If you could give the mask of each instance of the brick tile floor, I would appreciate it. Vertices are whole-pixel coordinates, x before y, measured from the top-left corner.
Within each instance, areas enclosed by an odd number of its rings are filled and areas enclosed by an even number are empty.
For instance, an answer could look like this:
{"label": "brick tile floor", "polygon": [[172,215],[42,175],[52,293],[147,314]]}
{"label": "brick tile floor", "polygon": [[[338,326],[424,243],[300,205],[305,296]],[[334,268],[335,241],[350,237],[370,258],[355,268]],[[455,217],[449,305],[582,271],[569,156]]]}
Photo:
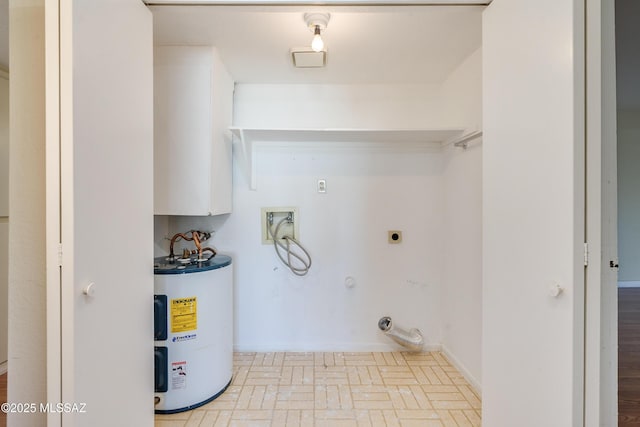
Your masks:
{"label": "brick tile floor", "polygon": [[232,383],[224,394],[212,402],[192,411],[168,415],[156,415],[155,427],[216,427],[220,426],[239,427],[283,426],[340,427],[388,426],[392,427],[481,426],[481,400],[476,392],[442,354],[437,352],[421,353],[390,352],[386,353],[338,353],[234,353],[234,375]]}

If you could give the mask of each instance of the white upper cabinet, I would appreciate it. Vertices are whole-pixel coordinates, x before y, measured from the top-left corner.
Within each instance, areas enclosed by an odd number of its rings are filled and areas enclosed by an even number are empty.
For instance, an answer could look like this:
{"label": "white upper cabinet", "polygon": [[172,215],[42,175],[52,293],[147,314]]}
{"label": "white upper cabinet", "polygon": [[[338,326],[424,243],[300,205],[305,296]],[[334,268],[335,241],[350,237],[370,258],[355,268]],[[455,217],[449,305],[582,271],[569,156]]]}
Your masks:
{"label": "white upper cabinet", "polygon": [[230,213],[232,206],[232,159],[231,136],[228,129],[231,124],[234,82],[221,61],[215,48],[206,46],[160,46],[155,48],[154,61],[154,209],[155,215],[189,215],[198,216]]}

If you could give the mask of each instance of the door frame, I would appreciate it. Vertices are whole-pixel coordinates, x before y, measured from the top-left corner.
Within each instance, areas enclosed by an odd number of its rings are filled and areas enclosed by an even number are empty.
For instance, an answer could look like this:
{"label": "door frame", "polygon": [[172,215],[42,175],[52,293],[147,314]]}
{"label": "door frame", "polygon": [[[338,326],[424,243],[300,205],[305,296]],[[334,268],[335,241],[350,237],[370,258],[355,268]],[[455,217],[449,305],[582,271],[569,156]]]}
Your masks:
{"label": "door frame", "polygon": [[586,0],[586,136],[586,192],[585,221],[589,263],[586,269],[585,332],[585,427],[617,426],[617,372],[618,368],[617,353],[617,271],[609,266],[609,260],[617,260],[617,167],[615,57],[615,0]]}
{"label": "door frame", "polygon": [[[47,327],[46,334],[46,390],[47,402],[62,402],[62,333],[61,329],[62,325],[62,253],[61,234],[61,122],[60,39],[61,34],[60,11],[60,0],[45,2],[45,113],[45,156],[46,178],[45,190],[46,196],[46,316]],[[47,427],[58,427],[62,425],[62,414],[53,412],[47,413]]]}

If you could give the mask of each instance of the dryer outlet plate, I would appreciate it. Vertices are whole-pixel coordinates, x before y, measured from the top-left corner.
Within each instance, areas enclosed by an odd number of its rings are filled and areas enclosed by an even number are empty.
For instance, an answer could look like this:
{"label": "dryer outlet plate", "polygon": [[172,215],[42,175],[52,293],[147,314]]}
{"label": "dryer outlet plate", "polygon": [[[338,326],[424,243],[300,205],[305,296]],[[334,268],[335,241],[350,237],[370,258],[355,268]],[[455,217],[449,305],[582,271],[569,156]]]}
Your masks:
{"label": "dryer outlet plate", "polygon": [[389,230],[388,233],[388,243],[391,244],[400,244],[402,241],[402,231],[398,230]]}
{"label": "dryer outlet plate", "polygon": [[273,234],[279,222],[288,217],[291,216],[291,222],[285,221],[280,227],[278,231],[278,238],[287,235],[299,241],[299,222],[298,209],[294,207],[263,207],[261,210],[261,218],[262,230],[261,234],[262,238],[262,244],[268,244],[273,245],[273,240],[269,231],[269,226]]}

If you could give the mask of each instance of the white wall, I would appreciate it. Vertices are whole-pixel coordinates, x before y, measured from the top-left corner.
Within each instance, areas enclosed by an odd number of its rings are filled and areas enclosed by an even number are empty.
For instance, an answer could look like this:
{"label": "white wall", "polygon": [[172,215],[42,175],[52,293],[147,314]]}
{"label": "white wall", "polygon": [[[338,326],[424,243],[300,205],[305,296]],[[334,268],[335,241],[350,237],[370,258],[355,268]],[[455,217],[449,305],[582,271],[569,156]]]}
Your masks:
{"label": "white wall", "polygon": [[441,91],[443,119],[443,124],[451,126],[466,126],[468,132],[482,130],[482,51],[479,47],[455,69],[442,84]]}
{"label": "white wall", "polygon": [[[445,149],[443,178],[444,188],[444,222],[443,321],[443,348],[448,357],[453,360],[466,377],[479,390],[481,382],[482,301],[482,146],[481,139],[470,141],[467,150],[450,145]],[[448,121],[466,126],[468,131],[481,130],[482,114],[482,57],[479,49],[468,58],[452,73],[444,84],[442,90],[444,110]]]}
{"label": "white wall", "polygon": [[620,110],[618,114],[618,233],[619,263],[618,280],[622,282],[633,283],[637,286],[640,285],[640,234],[640,193],[638,189],[640,185],[640,134],[640,110]]}
{"label": "white wall", "polygon": [[[364,351],[393,349],[395,345],[378,331],[377,322],[380,317],[390,314],[399,325],[421,328],[428,344],[438,344],[442,341],[439,305],[441,284],[442,242],[442,185],[440,156],[432,153],[403,153],[354,151],[340,152],[315,147],[307,150],[265,150],[257,154],[258,191],[250,191],[246,183],[236,174],[238,186],[234,188],[234,212],[219,229],[214,240],[216,247],[232,254],[235,262],[235,348],[250,350],[335,350]],[[299,208],[300,240],[314,258],[310,273],[302,278],[292,275],[277,259],[272,246],[260,244],[260,208],[264,206],[295,206]],[[388,245],[387,230],[403,230],[403,244]],[[327,179],[327,194],[316,193],[317,178]],[[172,225],[178,230],[190,229],[192,221],[180,220]],[[357,285],[350,289],[343,284],[348,276],[355,278]]]}
{"label": "white wall", "polygon": [[242,126],[260,128],[351,128],[377,129],[386,127],[395,128],[418,128],[443,127],[440,85],[319,85],[285,84],[260,85],[254,84],[237,84],[234,99],[234,126]]}
{"label": "white wall", "polygon": [[[9,201],[11,222],[10,227],[9,246],[11,250],[9,256],[9,371],[14,372],[8,385],[8,402],[46,402],[46,376],[45,267],[45,187],[44,148],[45,144],[44,121],[44,0],[11,0],[9,4],[10,36],[10,63],[15,74],[11,77],[10,122],[11,129],[10,146],[10,182]],[[24,426],[45,425],[45,414],[23,414],[9,413],[8,426]]]}
{"label": "white wall", "polygon": [[[426,147],[418,150],[391,145],[342,145],[337,143],[304,145],[294,143],[287,146],[261,146],[256,152],[257,191],[251,191],[237,164],[234,168],[234,212],[229,216],[214,218],[156,217],[156,243],[166,251],[167,243],[159,234],[188,230],[196,226],[217,231],[213,241],[217,248],[235,256],[235,344],[238,349],[265,350],[389,350],[399,347],[377,329],[377,322],[381,316],[391,315],[398,326],[421,328],[429,345],[442,343],[441,302],[443,250],[443,198],[442,153]],[[385,128],[441,126],[438,86],[337,86],[237,85],[234,125],[274,127]],[[314,259],[309,276],[299,278],[287,271],[277,258],[272,246],[260,244],[260,207],[294,206],[299,208],[300,239]],[[387,230],[403,230],[403,244],[387,244]],[[316,184],[319,178],[327,179],[327,194],[317,194]],[[356,287],[345,288],[345,277],[355,277]]]}

